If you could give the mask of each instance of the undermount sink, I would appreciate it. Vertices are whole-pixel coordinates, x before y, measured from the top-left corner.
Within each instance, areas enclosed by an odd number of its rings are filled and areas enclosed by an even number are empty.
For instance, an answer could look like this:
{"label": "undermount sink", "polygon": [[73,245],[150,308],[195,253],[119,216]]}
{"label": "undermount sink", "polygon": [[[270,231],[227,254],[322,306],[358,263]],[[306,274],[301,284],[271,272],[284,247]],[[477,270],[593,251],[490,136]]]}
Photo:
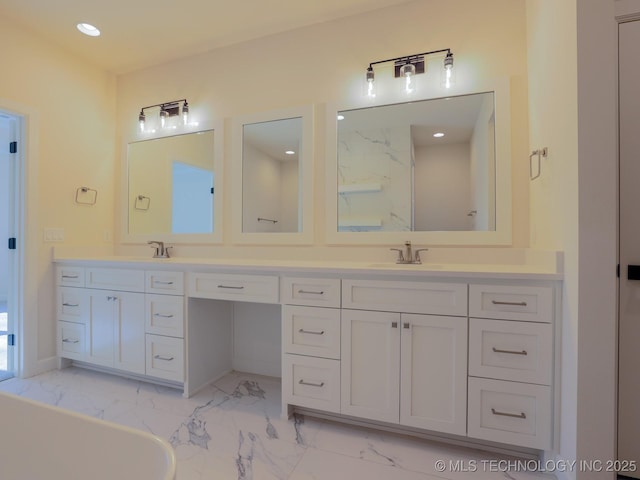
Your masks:
{"label": "undermount sink", "polygon": [[374,263],[367,265],[371,268],[401,269],[406,269],[429,270],[434,270],[443,269],[445,265],[439,264],[426,263],[416,264],[400,264],[389,262],[385,262],[383,263]]}

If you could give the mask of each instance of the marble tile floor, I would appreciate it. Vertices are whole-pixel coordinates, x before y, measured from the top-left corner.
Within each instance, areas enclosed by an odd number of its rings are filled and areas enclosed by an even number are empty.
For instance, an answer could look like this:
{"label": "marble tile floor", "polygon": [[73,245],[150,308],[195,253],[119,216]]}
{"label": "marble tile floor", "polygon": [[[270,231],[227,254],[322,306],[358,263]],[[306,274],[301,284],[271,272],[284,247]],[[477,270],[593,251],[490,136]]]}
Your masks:
{"label": "marble tile floor", "polygon": [[[180,391],[151,384],[73,367],[62,370],[55,370],[27,379],[14,378],[0,383],[1,390],[150,432],[168,440],[174,448],[178,462],[177,480],[340,480],[344,479],[397,480],[477,479],[482,480],[546,479],[556,477],[524,469],[510,470],[492,462],[500,458],[480,451],[458,448],[414,438],[296,415],[290,420],[281,419],[280,379],[233,372],[189,399],[183,398]],[[475,472],[457,472],[448,467],[453,464]],[[444,471],[438,471],[438,460],[444,461]]]}

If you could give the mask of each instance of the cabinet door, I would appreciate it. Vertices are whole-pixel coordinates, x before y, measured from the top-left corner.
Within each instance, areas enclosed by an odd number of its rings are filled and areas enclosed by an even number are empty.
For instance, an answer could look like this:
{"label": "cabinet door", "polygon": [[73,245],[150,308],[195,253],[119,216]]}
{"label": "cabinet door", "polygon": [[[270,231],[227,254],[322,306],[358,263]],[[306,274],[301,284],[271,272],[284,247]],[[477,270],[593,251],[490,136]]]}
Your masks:
{"label": "cabinet door", "polygon": [[437,431],[464,435],[466,431],[467,369],[467,319],[460,317],[402,314],[401,353],[401,397],[400,424]]}
{"label": "cabinet door", "polygon": [[87,361],[95,364],[109,367],[113,367],[114,363],[114,324],[113,320],[114,310],[114,295],[110,292],[98,290],[87,290],[87,295],[89,303],[89,325],[87,352]]}
{"label": "cabinet door", "polygon": [[144,294],[125,292],[113,292],[114,302],[114,367],[120,369],[141,374],[145,374],[145,307]]}
{"label": "cabinet door", "polygon": [[401,316],[397,313],[350,310],[342,310],[341,378],[341,413],[366,418],[397,423],[399,418],[400,331],[399,326]]}

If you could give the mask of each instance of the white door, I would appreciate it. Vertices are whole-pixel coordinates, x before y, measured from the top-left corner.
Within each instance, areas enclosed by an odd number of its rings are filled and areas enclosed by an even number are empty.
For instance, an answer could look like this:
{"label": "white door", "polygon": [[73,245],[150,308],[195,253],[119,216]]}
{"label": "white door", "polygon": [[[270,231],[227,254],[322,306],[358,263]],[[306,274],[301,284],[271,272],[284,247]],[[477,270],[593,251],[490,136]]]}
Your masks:
{"label": "white door", "polygon": [[467,317],[402,314],[401,357],[401,397],[400,424],[442,432],[462,435],[466,434],[467,389]]}
{"label": "white door", "polygon": [[[640,465],[640,276],[640,58],[640,21],[619,24],[619,95],[620,135],[620,232],[619,341],[618,434],[618,460],[633,461]],[[628,472],[624,475],[640,478],[640,472]]]}
{"label": "white door", "polygon": [[341,413],[366,418],[395,423],[399,422],[400,335],[400,314],[395,313],[353,310],[343,309],[342,315],[341,358]]}
{"label": "white door", "polygon": [[114,292],[112,296],[114,305],[115,337],[114,341],[115,355],[115,368],[141,374],[145,374],[145,307],[144,294],[140,293],[120,292]]}

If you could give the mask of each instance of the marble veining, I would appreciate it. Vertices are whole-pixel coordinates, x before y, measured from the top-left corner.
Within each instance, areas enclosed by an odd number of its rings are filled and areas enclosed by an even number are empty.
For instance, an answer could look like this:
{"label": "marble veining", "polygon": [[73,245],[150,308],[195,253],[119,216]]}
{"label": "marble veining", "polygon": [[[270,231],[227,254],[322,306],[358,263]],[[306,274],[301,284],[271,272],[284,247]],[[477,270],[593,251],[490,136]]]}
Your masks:
{"label": "marble veining", "polygon": [[53,371],[28,379],[13,378],[0,383],[1,390],[146,431],[167,439],[175,450],[178,461],[178,480],[206,480],[213,479],[246,480],[335,480],[361,478],[372,480],[428,480],[447,479],[514,480],[555,478],[548,475],[532,472],[457,471],[436,469],[437,461],[454,462],[475,462],[478,466],[482,460],[501,458],[491,454],[435,443],[415,438],[325,421],[297,414],[288,420],[281,417],[280,379],[233,372],[186,400],[177,390],[72,367],[67,369]]}

